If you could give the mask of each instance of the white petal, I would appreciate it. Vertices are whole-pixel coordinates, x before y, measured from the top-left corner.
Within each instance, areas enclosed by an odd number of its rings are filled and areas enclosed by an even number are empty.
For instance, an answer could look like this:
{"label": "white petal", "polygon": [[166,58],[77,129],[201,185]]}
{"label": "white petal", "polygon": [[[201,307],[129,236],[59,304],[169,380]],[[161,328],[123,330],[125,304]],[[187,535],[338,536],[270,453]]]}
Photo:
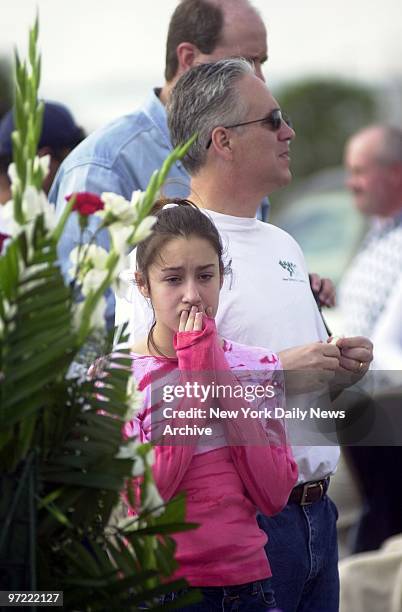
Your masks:
{"label": "white petal", "polygon": [[132,467],[131,474],[134,477],[138,477],[143,475],[145,467],[143,458],[139,456],[136,456],[135,461]]}
{"label": "white petal", "polygon": [[85,260],[89,260],[93,267],[100,269],[105,269],[106,267],[109,254],[105,249],[97,245],[92,244],[88,246],[83,248],[83,252],[85,256]]}
{"label": "white petal", "polygon": [[105,326],[105,320],[104,316],[106,308],[106,301],[104,297],[101,298],[91,315],[90,322],[91,327],[95,329],[99,329],[104,330]]}
{"label": "white petal", "polygon": [[132,243],[133,244],[137,243],[147,238],[152,232],[152,228],[155,224],[158,218],[154,216],[148,216],[140,223],[136,230],[133,238]]}
{"label": "white petal", "polygon": [[[99,301],[97,305],[91,315],[90,320],[90,327],[97,329],[104,330],[105,326],[105,322],[104,315],[106,307],[106,301],[103,296]],[[78,330],[81,324],[82,314],[85,302],[81,302],[76,304],[75,303],[74,317],[73,322],[75,330]]]}
{"label": "white petal", "polygon": [[118,253],[126,253],[128,245],[128,239],[132,232],[132,226],[128,225],[118,222],[108,225],[108,230],[109,230],[114,249]]}
{"label": "white petal", "polygon": [[142,444],[138,441],[134,440],[130,440],[128,443],[123,446],[120,446],[118,452],[115,456],[115,458],[122,459],[134,459],[137,455],[138,447]]}
{"label": "white petal", "polygon": [[22,209],[27,221],[32,221],[38,215],[43,212],[42,199],[39,193],[35,187],[28,185],[25,190],[23,195],[22,204]]}
{"label": "white petal", "polygon": [[16,165],[14,162],[10,164],[8,168],[8,175],[11,182],[11,183],[15,183],[19,182],[19,178],[17,174]]}
{"label": "white petal", "polygon": [[93,268],[87,272],[83,279],[81,290],[83,295],[86,296],[91,292],[95,292],[101,285],[104,281],[108,273],[108,270],[101,270]]}
{"label": "white petal", "polygon": [[43,178],[45,178],[48,176],[49,172],[51,156],[48,154],[43,156],[39,157],[39,162],[42,172]]}
{"label": "white petal", "polygon": [[164,504],[163,500],[160,495],[154,483],[151,482],[146,484],[143,506],[143,510],[152,510],[152,515],[157,516],[163,514],[164,510],[163,504]]}

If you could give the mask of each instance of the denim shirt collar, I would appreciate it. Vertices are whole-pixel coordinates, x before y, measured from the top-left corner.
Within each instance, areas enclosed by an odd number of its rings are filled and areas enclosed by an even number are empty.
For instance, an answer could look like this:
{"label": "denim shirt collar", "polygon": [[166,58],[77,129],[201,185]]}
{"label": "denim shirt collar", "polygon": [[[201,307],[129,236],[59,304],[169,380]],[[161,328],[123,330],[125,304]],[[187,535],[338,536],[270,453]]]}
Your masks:
{"label": "denim shirt collar", "polygon": [[163,135],[170,150],[172,147],[167,122],[167,115],[165,107],[160,100],[159,95],[162,88],[155,88],[150,93],[146,99],[143,108],[144,112],[157,127]]}

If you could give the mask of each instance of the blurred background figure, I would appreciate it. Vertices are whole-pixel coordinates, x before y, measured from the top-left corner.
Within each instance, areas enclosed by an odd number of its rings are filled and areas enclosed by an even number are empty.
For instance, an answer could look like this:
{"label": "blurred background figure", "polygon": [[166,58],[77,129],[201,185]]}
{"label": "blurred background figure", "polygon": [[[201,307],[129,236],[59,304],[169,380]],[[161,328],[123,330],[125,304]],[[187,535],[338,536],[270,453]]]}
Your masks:
{"label": "blurred background figure", "polygon": [[346,145],[345,162],[348,175],[347,186],[351,190],[356,208],[364,215],[370,218],[371,227],[354,259],[348,269],[339,287],[339,304],[342,311],[344,326],[344,333],[371,337],[375,326],[398,278],[402,273],[402,131],[397,128],[380,125],[372,125],[354,135]]}
{"label": "blurred background figure", "polygon": [[[77,125],[70,111],[63,104],[45,101],[45,106],[41,136],[38,146],[38,156],[50,155],[49,173],[43,184],[43,190],[48,193],[58,168],[63,160],[73,148],[86,137],[83,129]],[[12,159],[12,142],[11,137],[14,127],[13,110],[9,110],[0,121],[0,204],[4,204],[11,198],[10,183],[7,171]]]}
{"label": "blurred background figure", "polygon": [[[389,300],[398,281],[402,276],[402,130],[384,125],[372,125],[358,132],[348,140],[345,150],[345,163],[348,175],[347,185],[352,194],[355,207],[370,221],[370,228],[340,284],[339,299],[344,332],[375,337],[383,316],[387,314]],[[402,469],[402,446],[353,446],[344,449],[347,460],[357,480],[363,500],[363,511],[357,526],[352,552],[359,552],[377,549],[387,538],[402,531],[402,489],[395,481],[395,474],[400,474]],[[395,400],[392,394],[376,396],[377,403],[391,402]],[[400,309],[397,321],[401,328]],[[382,367],[377,358],[376,368]],[[376,344],[373,351],[376,358]],[[391,366],[388,359],[386,368]]]}

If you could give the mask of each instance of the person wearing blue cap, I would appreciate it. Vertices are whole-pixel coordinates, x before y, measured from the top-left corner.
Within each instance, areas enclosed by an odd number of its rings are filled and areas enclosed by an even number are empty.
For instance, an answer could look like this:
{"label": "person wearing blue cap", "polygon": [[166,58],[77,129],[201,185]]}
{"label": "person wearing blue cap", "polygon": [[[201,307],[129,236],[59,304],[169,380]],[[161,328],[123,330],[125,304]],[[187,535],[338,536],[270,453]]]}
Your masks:
{"label": "person wearing blue cap", "polygon": [[[70,111],[63,104],[45,101],[45,105],[41,135],[38,145],[38,156],[50,155],[49,173],[43,184],[43,190],[48,193],[58,168],[63,160],[74,147],[82,141],[85,136],[83,129],[77,125]],[[0,121],[0,204],[4,204],[11,198],[10,183],[8,175],[8,168],[12,160],[12,140],[11,136],[14,129],[14,123],[13,110],[9,110]]]}

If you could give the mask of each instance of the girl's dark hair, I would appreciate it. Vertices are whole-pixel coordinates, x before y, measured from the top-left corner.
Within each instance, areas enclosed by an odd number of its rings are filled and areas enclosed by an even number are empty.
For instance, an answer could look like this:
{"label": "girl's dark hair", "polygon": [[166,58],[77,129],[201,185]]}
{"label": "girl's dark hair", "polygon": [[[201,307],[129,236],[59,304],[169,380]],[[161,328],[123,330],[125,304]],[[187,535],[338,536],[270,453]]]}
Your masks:
{"label": "girl's dark hair", "polygon": [[[220,274],[223,275],[226,271],[223,261],[223,247],[218,231],[208,216],[199,210],[195,204],[189,200],[176,198],[164,198],[156,201],[150,214],[155,215],[157,219],[150,236],[139,244],[136,248],[136,267],[149,289],[148,269],[154,262],[165,245],[174,238],[195,236],[207,240],[218,256]],[[148,335],[147,345],[150,350],[151,346],[157,353],[163,356],[160,352],[153,339],[153,331],[155,323],[155,319]],[[167,204],[176,204],[165,208]]]}

